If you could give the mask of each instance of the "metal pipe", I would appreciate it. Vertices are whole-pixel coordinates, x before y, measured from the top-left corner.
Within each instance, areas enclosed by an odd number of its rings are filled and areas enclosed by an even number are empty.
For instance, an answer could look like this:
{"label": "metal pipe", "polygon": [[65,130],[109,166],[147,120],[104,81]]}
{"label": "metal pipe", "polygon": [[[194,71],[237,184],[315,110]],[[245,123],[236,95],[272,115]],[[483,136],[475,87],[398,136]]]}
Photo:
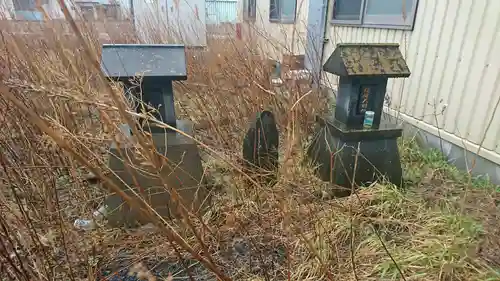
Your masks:
{"label": "metal pipe", "polygon": [[135,0],[130,0],[130,13],[132,20],[133,29],[135,33],[137,33],[135,19],[134,1]]}

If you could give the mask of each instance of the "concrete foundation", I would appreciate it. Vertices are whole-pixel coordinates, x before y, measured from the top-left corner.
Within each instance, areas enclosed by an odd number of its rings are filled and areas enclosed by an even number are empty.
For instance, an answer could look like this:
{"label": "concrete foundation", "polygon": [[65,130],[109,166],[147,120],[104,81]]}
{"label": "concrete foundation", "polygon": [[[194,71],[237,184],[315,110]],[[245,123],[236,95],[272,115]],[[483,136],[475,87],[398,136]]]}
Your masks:
{"label": "concrete foundation", "polygon": [[[171,200],[170,188],[177,190],[185,205],[191,212],[202,212],[208,204],[208,190],[204,180],[202,163],[198,148],[194,141],[176,132],[168,132],[164,133],[156,133],[152,135],[153,142],[158,154],[163,155],[167,160],[160,171],[155,171],[153,167],[143,164],[144,160],[135,158],[131,147],[119,147],[114,142],[110,148],[109,167],[116,175],[111,178],[120,188],[133,198],[141,200],[133,195],[131,188],[135,191],[163,217],[169,219],[181,216],[177,204]],[[108,222],[111,226],[134,226],[149,223],[150,219],[144,217],[140,210],[131,209],[117,193],[108,197],[105,202],[108,208],[109,215],[107,216]],[[177,120],[177,128],[189,135],[193,135],[193,122]],[[124,158],[131,159],[126,162],[122,160]],[[130,167],[131,162],[136,168]],[[141,194],[141,188],[144,193]]]}
{"label": "concrete foundation", "polygon": [[474,152],[467,150],[433,134],[420,129],[409,123],[404,122],[403,127],[404,131],[403,136],[407,138],[415,138],[420,146],[425,149],[429,149],[431,148],[439,150],[443,149],[442,153],[444,154],[449,164],[453,165],[460,170],[465,172],[472,168],[471,173],[474,177],[487,177],[492,184],[500,185],[500,166],[497,164],[485,158],[480,156]]}

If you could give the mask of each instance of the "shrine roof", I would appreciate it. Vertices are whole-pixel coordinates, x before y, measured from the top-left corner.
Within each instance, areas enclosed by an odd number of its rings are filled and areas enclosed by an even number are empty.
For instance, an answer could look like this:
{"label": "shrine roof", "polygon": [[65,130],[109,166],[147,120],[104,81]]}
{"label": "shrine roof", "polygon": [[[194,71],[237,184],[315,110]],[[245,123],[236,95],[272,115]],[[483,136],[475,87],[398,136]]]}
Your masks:
{"label": "shrine roof", "polygon": [[324,71],[341,76],[372,76],[395,77],[410,77],[410,71],[402,54],[399,48],[399,44],[375,43],[364,43],[360,44],[338,44],[336,48],[323,67]]}

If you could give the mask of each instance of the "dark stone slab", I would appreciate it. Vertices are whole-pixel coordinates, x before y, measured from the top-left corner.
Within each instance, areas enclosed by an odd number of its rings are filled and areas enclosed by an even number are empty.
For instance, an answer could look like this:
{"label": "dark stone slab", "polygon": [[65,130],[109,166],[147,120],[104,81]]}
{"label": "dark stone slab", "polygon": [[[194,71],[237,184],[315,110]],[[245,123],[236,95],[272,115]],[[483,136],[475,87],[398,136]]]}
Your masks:
{"label": "dark stone slab", "polygon": [[[161,77],[145,77],[139,85],[136,85],[136,82],[131,80],[122,81],[127,94],[134,97],[137,101],[141,101],[144,103],[136,102],[135,105],[135,111],[155,118],[175,128],[177,120],[176,119],[173,86],[172,81]],[[143,118],[139,118],[139,125],[152,133],[162,133],[167,129],[159,127],[155,127],[154,124],[148,124]]]}
{"label": "dark stone slab", "polygon": [[383,118],[380,124],[377,129],[365,129],[361,127],[350,129],[349,126],[335,118],[330,116],[326,117],[316,116],[316,122],[321,126],[327,126],[327,128],[332,134],[337,136],[344,141],[349,141],[376,140],[390,138],[399,138],[402,134],[402,127],[387,120]]}
{"label": "dark stone slab", "polygon": [[103,44],[102,51],[101,69],[107,76],[114,79],[123,77],[128,78],[137,76],[150,77],[162,77],[169,80],[183,80],[187,79],[187,71],[185,55],[185,49],[184,45],[165,44]]}
{"label": "dark stone slab", "polygon": [[[196,143],[192,140],[178,133],[170,132],[163,134],[152,134],[153,145],[158,153],[168,159],[159,173],[160,177],[156,176],[158,171],[143,163],[143,160],[134,157],[134,146],[118,146],[114,142],[110,148],[110,156],[107,164],[114,174],[109,176],[117,185],[130,196],[134,196],[132,192],[127,185],[140,194],[155,210],[162,217],[168,219],[180,217],[178,206],[171,198],[170,194],[162,183],[164,182],[178,192],[186,207],[193,213],[202,213],[210,202],[208,198],[209,192],[204,180],[201,158]],[[133,227],[151,222],[149,219],[143,217],[141,211],[130,207],[119,195],[113,194],[108,197],[105,202],[111,213],[107,216],[108,222],[111,226],[124,226]],[[191,122],[178,120],[178,125],[180,129],[188,134],[193,134],[193,126]],[[140,169],[131,167],[127,170],[127,165],[124,161],[124,156]]]}
{"label": "dark stone slab", "polygon": [[[157,119],[173,127],[176,125],[175,106],[174,102],[173,81],[187,79],[187,71],[184,45],[158,44],[104,44],[102,48],[101,63],[101,68],[104,74],[112,80],[118,81],[123,83],[125,90],[125,94],[132,95],[138,100],[142,100],[144,104],[136,103],[136,110],[138,113],[151,114]],[[154,126],[154,123],[149,124],[140,119],[140,122],[145,128],[153,133],[163,133],[165,129]]]}
{"label": "dark stone slab", "polygon": [[360,78],[356,77],[340,77],[336,103],[335,116],[336,119],[351,128],[362,128],[366,110],[367,111],[374,111],[374,118],[372,127],[376,129],[380,124],[387,82],[387,78],[381,77],[364,77]]}
{"label": "dark stone slab", "polygon": [[[385,130],[345,130],[340,126],[338,122],[329,122],[324,119],[320,119],[320,129],[313,139],[307,150],[308,157],[312,163],[316,167],[316,172],[319,178],[324,181],[328,181],[346,189],[344,195],[349,195],[353,182],[355,186],[366,186],[373,182],[384,178],[397,186],[402,187],[402,170],[397,143],[397,138],[402,134],[402,129],[395,125],[388,123],[384,125]],[[355,166],[357,155],[359,143],[359,156]]]}
{"label": "dark stone slab", "polygon": [[276,122],[272,113],[268,111],[264,111],[257,114],[255,121],[251,125],[245,136],[243,143],[243,156],[246,165],[256,173],[269,173],[264,177],[266,183],[271,183],[272,181],[276,181],[278,165],[278,158],[279,134]]}

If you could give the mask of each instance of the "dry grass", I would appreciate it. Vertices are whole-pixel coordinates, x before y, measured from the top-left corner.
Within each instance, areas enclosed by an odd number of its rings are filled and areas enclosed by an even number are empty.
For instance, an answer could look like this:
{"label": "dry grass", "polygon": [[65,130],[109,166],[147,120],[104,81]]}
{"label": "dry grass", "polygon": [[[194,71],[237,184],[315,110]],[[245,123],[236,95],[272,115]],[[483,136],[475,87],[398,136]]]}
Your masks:
{"label": "dry grass", "polygon": [[[474,180],[450,167],[435,151],[423,152],[412,142],[402,142],[400,146],[407,180],[411,182],[406,190],[402,191],[381,183],[359,191],[358,195],[342,199],[331,198],[328,185],[318,180],[302,163],[303,146],[313,131],[313,117],[325,110],[325,98],[319,92],[303,97],[310,90],[305,87],[288,87],[289,99],[277,93],[270,86],[265,62],[254,55],[259,50],[247,44],[231,40],[211,42],[207,51],[188,50],[189,80],[175,85],[179,116],[193,120],[201,129],[195,133],[203,153],[207,176],[215,187],[212,207],[202,218],[189,216],[177,221],[157,220],[156,228],[135,230],[99,228],[91,232],[77,232],[72,225],[75,218],[88,217],[102,201],[106,192],[85,182],[83,175],[91,171],[106,180],[106,148],[118,133],[118,124],[129,122],[132,116],[120,92],[103,80],[94,64],[96,57],[95,40],[87,40],[88,46],[75,36],[63,40],[51,29],[42,29],[43,35],[35,39],[3,31],[0,52],[0,123],[1,170],[0,217],[0,271],[4,280],[96,280],[106,271],[110,272],[141,262],[152,270],[155,266],[178,280],[216,280],[214,275],[224,280],[500,280],[499,207],[499,192],[490,184]],[[278,184],[272,187],[252,184],[239,166],[242,140],[251,117],[262,108],[269,108],[276,114],[280,129],[282,162]],[[161,165],[144,143],[138,143],[136,152],[154,165]]]}

